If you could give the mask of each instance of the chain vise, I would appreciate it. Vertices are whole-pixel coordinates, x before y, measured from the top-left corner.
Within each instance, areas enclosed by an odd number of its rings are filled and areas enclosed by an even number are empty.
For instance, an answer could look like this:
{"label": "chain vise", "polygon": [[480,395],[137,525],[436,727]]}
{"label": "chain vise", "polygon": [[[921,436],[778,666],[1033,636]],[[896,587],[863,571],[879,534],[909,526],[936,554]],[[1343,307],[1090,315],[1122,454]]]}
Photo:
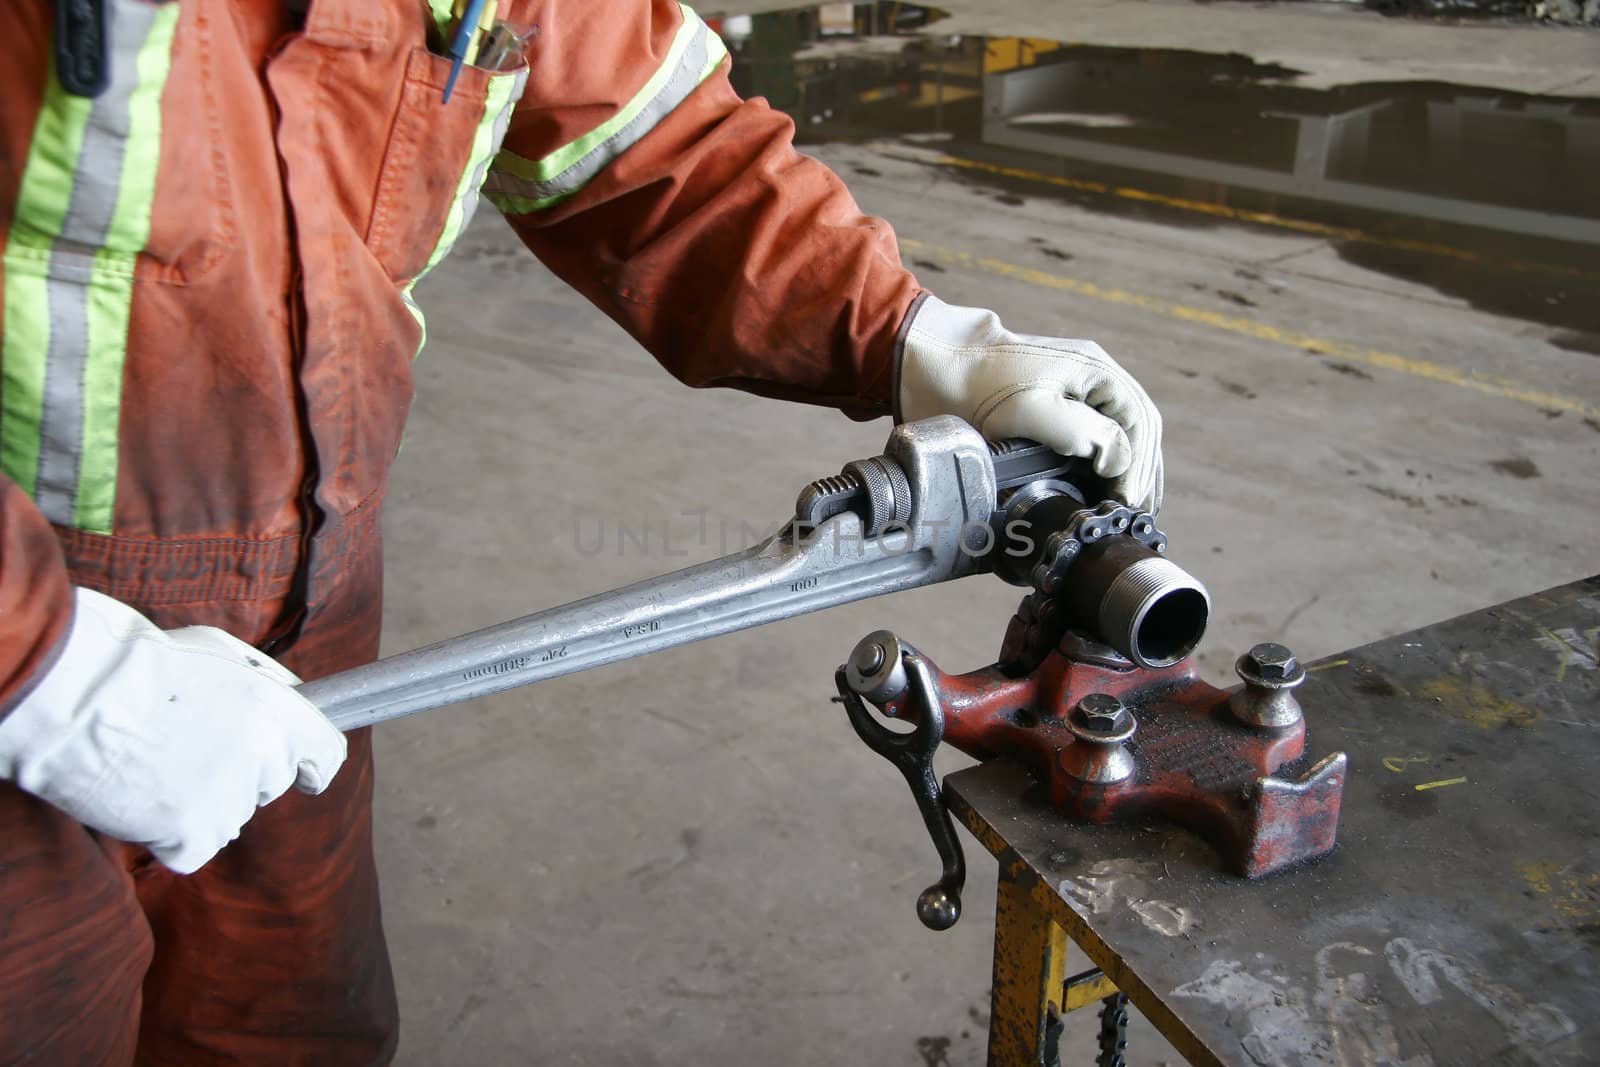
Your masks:
{"label": "chain vise", "polygon": [[[1226,692],[1199,679],[1192,653],[1203,633],[1210,600],[1203,587],[1161,555],[1167,544],[1151,516],[1112,502],[1086,508],[1081,492],[1033,480],[1001,503],[996,523],[1025,523],[1036,535],[1033,548],[995,566],[998,574],[1033,588],[1011,619],[994,665],[952,676],[888,630],[862,638],[836,676],[838,692],[857,735],[904,774],[943,863],[943,874],[918,898],[918,917],[932,929],[947,929],[959,918],[965,861],[931,763],[942,742],[980,760],[1006,756],[1031,770],[1054,812],[1071,822],[1098,823],[1158,816],[1188,827],[1212,843],[1225,865],[1246,878],[1260,877],[1329,852],[1334,846],[1346,767],[1345,753],[1308,760],[1305,717],[1294,693],[1306,672],[1280,644],[1258,644],[1235,664],[1243,686]],[[872,711],[913,724],[911,732],[890,730]]]}

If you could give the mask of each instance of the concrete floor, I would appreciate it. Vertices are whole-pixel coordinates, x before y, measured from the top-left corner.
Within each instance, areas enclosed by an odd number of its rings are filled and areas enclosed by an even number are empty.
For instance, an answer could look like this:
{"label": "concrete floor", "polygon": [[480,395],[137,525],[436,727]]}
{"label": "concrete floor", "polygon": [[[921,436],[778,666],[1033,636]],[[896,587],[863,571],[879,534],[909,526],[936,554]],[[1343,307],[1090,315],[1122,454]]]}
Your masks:
{"label": "concrete floor", "polygon": [[[1019,592],[992,579],[974,579],[720,639],[380,727],[379,838],[386,912],[405,1018],[402,1064],[872,1064],[941,1067],[983,1061],[994,872],[974,843],[966,916],[952,933],[930,934],[915,921],[911,902],[938,866],[901,780],[854,738],[830,696],[832,669],[865,631],[893,627],[952,670],[990,661]],[[847,177],[864,207],[893,221],[922,280],[949,301],[996,307],[1017,329],[1095,338],[1137,372],[1166,414],[1168,497],[1162,517],[1174,554],[1210,584],[1217,608],[1202,664],[1219,681],[1242,646],[1272,638],[1314,657],[1600,570],[1593,473],[1600,454],[1600,358],[1548,343],[1553,331],[1347,262],[1326,240],[1211,220],[1121,216],[1042,195],[1014,200],[871,144],[814,150]],[[418,366],[417,402],[388,510],[387,650],[394,652],[741,548],[740,527],[776,523],[802,483],[880,447],[889,424],[854,424],[829,411],[679,387],[623,334],[545,271],[488,212],[417,295],[429,313],[431,344]],[[1170,1056],[1145,1024],[1134,1030],[1134,1063]],[[1353,345],[1351,359],[1307,353],[1305,337]],[[1437,365],[1472,373],[1482,390],[1438,380]],[[1084,1019],[1073,1027],[1067,1062],[1089,1055]],[[1527,393],[1550,394],[1588,407],[1555,414]],[[618,527],[650,531],[647,549],[619,542]],[[1105,300],[1062,278],[1140,297]]]}

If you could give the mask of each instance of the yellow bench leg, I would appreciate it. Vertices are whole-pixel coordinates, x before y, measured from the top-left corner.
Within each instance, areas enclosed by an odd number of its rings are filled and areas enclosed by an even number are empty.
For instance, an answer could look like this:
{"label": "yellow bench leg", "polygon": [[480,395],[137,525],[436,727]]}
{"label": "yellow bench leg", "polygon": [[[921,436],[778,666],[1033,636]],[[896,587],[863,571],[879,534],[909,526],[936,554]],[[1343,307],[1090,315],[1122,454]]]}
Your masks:
{"label": "yellow bench leg", "polygon": [[1061,1017],[1068,940],[1065,931],[1034,903],[1026,886],[1018,883],[1003,865],[997,890],[992,995],[987,1062],[993,1067],[1036,1067],[1046,1062],[1045,1035],[1052,1021]]}

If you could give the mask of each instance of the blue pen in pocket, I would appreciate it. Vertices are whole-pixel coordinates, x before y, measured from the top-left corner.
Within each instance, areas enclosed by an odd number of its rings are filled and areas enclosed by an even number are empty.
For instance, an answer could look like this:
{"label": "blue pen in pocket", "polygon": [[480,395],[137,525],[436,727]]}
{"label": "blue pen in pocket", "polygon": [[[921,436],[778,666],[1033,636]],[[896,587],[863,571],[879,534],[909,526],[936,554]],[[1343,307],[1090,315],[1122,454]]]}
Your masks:
{"label": "blue pen in pocket", "polygon": [[449,45],[448,54],[452,61],[451,68],[443,93],[442,102],[448,103],[456,81],[469,53],[472,49],[486,0],[468,0],[465,9],[457,24],[455,33]]}

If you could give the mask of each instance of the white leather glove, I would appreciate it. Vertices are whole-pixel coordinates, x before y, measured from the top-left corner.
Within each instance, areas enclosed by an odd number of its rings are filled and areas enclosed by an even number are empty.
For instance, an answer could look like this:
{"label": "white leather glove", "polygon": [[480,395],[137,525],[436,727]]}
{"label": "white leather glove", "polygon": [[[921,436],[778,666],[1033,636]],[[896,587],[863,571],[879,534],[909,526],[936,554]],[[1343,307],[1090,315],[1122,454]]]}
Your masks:
{"label": "white leather glove", "polygon": [[274,660],[218,629],[198,626],[164,632],[128,605],[81,587],[75,591],[76,613],[57,661],[0,724],[0,775],[87,825],[123,841],[144,845],[167,866],[185,875],[198,869],[235,837],[255,812],[294,785],[308,793],[321,793],[345,760],[346,738],[291,687],[299,680]]}
{"label": "white leather glove", "polygon": [[931,294],[914,310],[904,337],[899,374],[899,411],[905,421],[949,413],[966,420],[991,441],[1023,436],[1045,444],[1063,454],[1092,458],[1095,472],[1110,480],[1111,491],[1124,502],[1155,512],[1160,508],[1163,486],[1161,415],[1142,387],[1094,342],[1017,334],[1006,329],[992,311],[946,304]]}

